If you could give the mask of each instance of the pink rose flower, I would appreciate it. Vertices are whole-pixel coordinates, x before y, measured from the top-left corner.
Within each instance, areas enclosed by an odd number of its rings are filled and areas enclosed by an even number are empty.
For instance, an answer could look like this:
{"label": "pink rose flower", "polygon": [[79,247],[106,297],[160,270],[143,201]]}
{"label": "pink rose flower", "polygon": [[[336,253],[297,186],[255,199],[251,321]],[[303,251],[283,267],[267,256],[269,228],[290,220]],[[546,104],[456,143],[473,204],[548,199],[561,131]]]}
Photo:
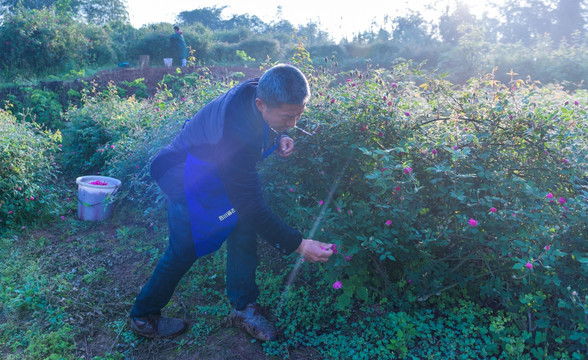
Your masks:
{"label": "pink rose flower", "polygon": [[337,246],[336,244],[332,244],[331,249],[333,252],[333,254],[337,254],[338,253]]}
{"label": "pink rose flower", "polygon": [[108,183],[104,181],[98,180],[94,180],[96,181],[92,181],[88,183],[94,185],[99,185],[103,186],[108,185]]}
{"label": "pink rose flower", "polygon": [[435,149],[433,149],[432,152],[433,155],[436,155],[437,154],[437,150]]}
{"label": "pink rose flower", "polygon": [[322,206],[324,202],[325,201],[321,200],[317,203]]}
{"label": "pink rose flower", "polygon": [[392,221],[391,220],[387,220],[385,223],[386,226],[390,226],[392,223]]}
{"label": "pink rose flower", "polygon": [[548,193],[546,196],[546,198],[550,199],[554,197],[555,196],[551,193]]}
{"label": "pink rose flower", "polygon": [[550,249],[550,245],[546,245],[545,248],[546,251],[549,251]]}
{"label": "pink rose flower", "polygon": [[490,207],[490,212],[495,213],[497,212],[497,209],[493,207],[491,209]]}
{"label": "pink rose flower", "polygon": [[334,289],[340,289],[342,286],[342,282],[340,281],[335,281],[337,282],[333,283],[333,285],[332,285]]}
{"label": "pink rose flower", "polygon": [[410,167],[408,167],[404,169],[404,173],[406,174],[410,174],[411,173],[413,169]]}
{"label": "pink rose flower", "polygon": [[533,264],[528,262],[525,266],[529,269],[531,269],[529,270],[533,269]]}
{"label": "pink rose flower", "polygon": [[566,197],[560,197],[558,200],[558,202],[562,205],[566,203],[567,202],[565,198]]}
{"label": "pink rose flower", "polygon": [[472,227],[476,227],[478,225],[478,221],[472,218],[470,218],[468,222]]}

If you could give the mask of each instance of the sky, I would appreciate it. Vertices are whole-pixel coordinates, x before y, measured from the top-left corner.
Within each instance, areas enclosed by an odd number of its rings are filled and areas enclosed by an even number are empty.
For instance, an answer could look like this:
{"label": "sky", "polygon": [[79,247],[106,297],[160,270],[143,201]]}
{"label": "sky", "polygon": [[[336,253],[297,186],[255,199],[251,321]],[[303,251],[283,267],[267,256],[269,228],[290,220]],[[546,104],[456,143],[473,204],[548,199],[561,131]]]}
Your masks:
{"label": "sky", "polygon": [[[410,10],[419,11],[424,18],[428,20],[433,19],[449,5],[453,5],[455,0],[361,0],[357,1],[307,0],[284,1],[280,0],[229,1],[217,0],[181,0],[161,1],[127,0],[127,7],[131,23],[134,27],[139,28],[143,25],[151,23],[166,22],[173,23],[176,16],[181,12],[207,7],[227,7],[222,13],[223,18],[229,18],[235,14],[244,14],[255,15],[265,22],[270,23],[281,20],[278,16],[278,6],[281,6],[281,19],[287,20],[295,26],[300,25],[305,25],[311,22],[317,23],[320,29],[325,31],[336,41],[346,37],[350,41],[355,34],[366,31],[377,30],[385,22],[384,17],[388,15],[390,20],[397,16],[406,15]],[[480,17],[484,10],[483,6],[488,1],[470,1],[468,5],[473,13]],[[371,27],[374,22],[379,25],[375,28]]]}

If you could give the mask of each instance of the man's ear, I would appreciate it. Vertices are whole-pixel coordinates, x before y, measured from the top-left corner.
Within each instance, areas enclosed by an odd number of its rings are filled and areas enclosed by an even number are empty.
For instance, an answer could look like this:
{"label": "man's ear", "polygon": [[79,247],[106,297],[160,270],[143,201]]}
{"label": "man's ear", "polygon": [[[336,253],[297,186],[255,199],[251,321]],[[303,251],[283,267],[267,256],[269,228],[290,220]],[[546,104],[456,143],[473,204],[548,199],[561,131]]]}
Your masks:
{"label": "man's ear", "polygon": [[267,106],[260,98],[256,98],[255,100],[255,104],[257,108],[260,112],[263,112]]}

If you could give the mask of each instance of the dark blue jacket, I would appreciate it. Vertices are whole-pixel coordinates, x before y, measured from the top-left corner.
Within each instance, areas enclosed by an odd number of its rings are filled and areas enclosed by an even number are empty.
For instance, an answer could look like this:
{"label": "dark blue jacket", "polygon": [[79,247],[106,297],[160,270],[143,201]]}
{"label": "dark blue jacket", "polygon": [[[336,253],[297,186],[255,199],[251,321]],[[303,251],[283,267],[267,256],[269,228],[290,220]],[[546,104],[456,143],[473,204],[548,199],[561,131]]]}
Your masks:
{"label": "dark blue jacket", "polygon": [[[216,164],[228,196],[240,219],[252,225],[258,234],[285,254],[289,254],[298,248],[302,240],[301,233],[287,225],[273,213],[263,199],[262,187],[256,168],[257,163],[262,159],[264,143],[264,121],[261,114],[255,105],[257,79],[252,79],[239,84],[205,106],[189,121],[171,143],[160,151],[151,164],[151,175],[159,184],[164,192],[177,201],[183,201],[183,179],[186,156],[186,150],[196,157],[204,161]],[[267,147],[273,146],[279,135],[270,130],[265,142]]]}
{"label": "dark blue jacket", "polygon": [[171,43],[176,55],[179,59],[183,59],[187,58],[189,54],[188,51],[186,43],[184,38],[182,34],[175,33],[170,36],[170,39]]}

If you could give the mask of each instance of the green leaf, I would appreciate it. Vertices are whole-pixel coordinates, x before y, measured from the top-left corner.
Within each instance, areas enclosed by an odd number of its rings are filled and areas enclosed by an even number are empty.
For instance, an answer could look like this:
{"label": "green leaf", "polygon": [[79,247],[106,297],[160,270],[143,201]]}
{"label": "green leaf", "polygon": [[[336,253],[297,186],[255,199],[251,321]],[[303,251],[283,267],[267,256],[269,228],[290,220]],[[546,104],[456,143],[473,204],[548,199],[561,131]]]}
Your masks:
{"label": "green leaf", "polygon": [[368,299],[368,290],[366,287],[362,286],[361,286],[356,289],[356,294],[358,298],[364,301],[367,301]]}
{"label": "green leaf", "polygon": [[512,269],[517,270],[519,270],[523,268],[525,264],[521,263],[517,263],[513,265]]}
{"label": "green leaf", "polygon": [[344,293],[338,297],[336,305],[337,310],[344,310],[350,306],[351,302],[351,296],[348,296],[350,295]]}

